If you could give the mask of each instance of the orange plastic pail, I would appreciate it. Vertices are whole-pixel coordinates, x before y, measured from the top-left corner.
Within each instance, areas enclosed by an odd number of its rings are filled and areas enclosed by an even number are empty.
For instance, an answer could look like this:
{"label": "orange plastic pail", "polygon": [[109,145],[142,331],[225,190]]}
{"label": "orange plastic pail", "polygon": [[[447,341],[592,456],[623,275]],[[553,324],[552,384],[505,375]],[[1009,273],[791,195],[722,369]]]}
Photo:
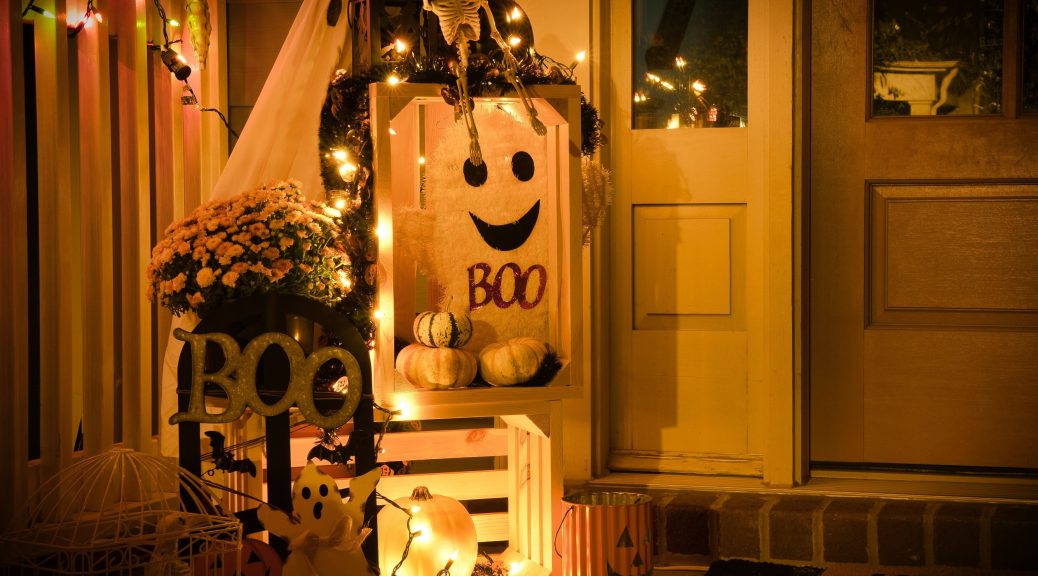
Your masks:
{"label": "orange plastic pail", "polygon": [[562,549],[556,551],[562,558],[564,576],[646,576],[652,573],[653,518],[651,498],[643,494],[618,492],[578,492],[562,498],[565,511],[561,526],[562,538],[556,538]]}

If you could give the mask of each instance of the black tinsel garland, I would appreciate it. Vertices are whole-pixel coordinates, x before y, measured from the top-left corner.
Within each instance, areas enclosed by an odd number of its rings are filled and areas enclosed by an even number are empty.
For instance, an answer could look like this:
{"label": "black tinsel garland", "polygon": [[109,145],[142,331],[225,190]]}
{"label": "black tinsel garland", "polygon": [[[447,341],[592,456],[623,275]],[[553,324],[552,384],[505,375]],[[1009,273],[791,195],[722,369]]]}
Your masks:
{"label": "black tinsel garland", "polygon": [[[330,84],[322,111],[319,132],[322,181],[327,191],[342,190],[348,199],[348,208],[342,211],[340,222],[345,238],[344,242],[352,262],[351,273],[352,291],[335,307],[351,319],[370,346],[373,341],[375,328],[372,316],[376,295],[377,279],[376,267],[377,247],[374,226],[373,170],[368,84],[385,80],[393,72],[407,82],[443,84],[442,95],[448,104],[455,105],[458,101],[455,76],[445,58],[423,59],[411,58],[355,75],[337,74]],[[513,91],[512,87],[490,56],[474,54],[467,71],[470,97],[503,96]],[[574,84],[572,70],[546,57],[535,54],[520,61],[519,77],[523,85]],[[581,95],[582,155],[591,157],[605,141],[598,111]],[[345,183],[338,170],[339,162],[330,155],[332,150],[345,150],[357,168],[353,183]]]}

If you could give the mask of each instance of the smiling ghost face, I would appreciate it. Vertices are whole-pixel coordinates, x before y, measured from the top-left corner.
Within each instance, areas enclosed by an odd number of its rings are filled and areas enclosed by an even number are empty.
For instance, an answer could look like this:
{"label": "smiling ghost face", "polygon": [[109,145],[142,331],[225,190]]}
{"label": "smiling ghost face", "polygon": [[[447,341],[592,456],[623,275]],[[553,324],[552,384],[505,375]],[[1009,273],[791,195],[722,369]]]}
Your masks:
{"label": "smiling ghost face", "polygon": [[320,470],[312,463],[307,463],[293,487],[293,509],[302,526],[318,536],[324,537],[332,533],[338,523],[346,514],[343,503],[334,479]]}
{"label": "smiling ghost face", "polygon": [[425,209],[433,215],[431,260],[427,268],[455,306],[463,302],[474,323],[474,336],[467,348],[478,350],[488,343],[518,336],[547,337],[547,303],[551,298],[553,274],[548,261],[548,195],[547,138],[535,135],[522,116],[494,106],[479,105],[476,112],[484,163],[476,167],[468,158],[468,134],[463,122],[446,124],[425,168]]}

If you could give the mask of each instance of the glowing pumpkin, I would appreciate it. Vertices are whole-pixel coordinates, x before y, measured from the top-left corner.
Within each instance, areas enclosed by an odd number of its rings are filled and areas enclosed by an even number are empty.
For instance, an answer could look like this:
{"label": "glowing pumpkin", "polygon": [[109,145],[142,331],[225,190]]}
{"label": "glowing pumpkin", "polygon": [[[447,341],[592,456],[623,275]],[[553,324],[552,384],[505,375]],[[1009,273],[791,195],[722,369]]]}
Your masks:
{"label": "glowing pumpkin", "polygon": [[473,330],[470,318],[467,314],[457,314],[453,312],[436,312],[426,311],[417,316],[413,325],[414,335],[418,342],[430,347],[460,347],[468,343],[472,336]]}
{"label": "glowing pumpkin", "polygon": [[474,380],[477,370],[477,361],[475,355],[468,351],[457,348],[437,348],[425,346],[421,344],[410,344],[401,350],[396,359],[396,368],[407,381],[419,388],[441,390],[468,386]]}
{"label": "glowing pumpkin", "polygon": [[[398,573],[410,576],[435,576],[450,563],[450,574],[468,575],[472,573],[477,559],[477,538],[474,523],[463,505],[450,497],[430,494],[426,487],[416,487],[410,498],[396,499],[398,505],[411,513],[410,529],[417,533],[408,550],[408,555]],[[408,523],[408,513],[388,504],[378,514],[379,563],[382,575],[390,575],[401,559],[409,538]]]}
{"label": "glowing pumpkin", "polygon": [[547,344],[535,338],[521,337],[487,345],[480,353],[479,360],[481,374],[486,382],[495,386],[509,386],[526,382],[530,380],[537,374],[542,362],[550,351]]}

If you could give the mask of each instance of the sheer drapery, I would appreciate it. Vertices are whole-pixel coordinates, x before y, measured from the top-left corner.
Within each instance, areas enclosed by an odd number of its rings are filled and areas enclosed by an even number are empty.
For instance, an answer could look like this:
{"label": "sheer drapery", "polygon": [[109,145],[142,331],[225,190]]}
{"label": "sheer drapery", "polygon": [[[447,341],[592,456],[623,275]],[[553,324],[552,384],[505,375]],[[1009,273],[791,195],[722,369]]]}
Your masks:
{"label": "sheer drapery", "polygon": [[[320,154],[318,138],[321,111],[329,83],[337,68],[348,68],[352,57],[346,0],[334,26],[328,24],[328,6],[333,0],[304,0],[244,128],[221,174],[209,195],[209,199],[225,199],[270,181],[292,178],[301,182],[304,193],[311,199],[324,199],[325,194],[320,175]],[[177,365],[184,343],[172,337],[172,330],[177,328],[192,329],[198,320],[191,315],[174,318],[164,358],[160,392],[160,417],[164,420],[177,411]],[[160,450],[163,455],[175,456],[179,450],[176,428],[163,423],[160,427]]]}

